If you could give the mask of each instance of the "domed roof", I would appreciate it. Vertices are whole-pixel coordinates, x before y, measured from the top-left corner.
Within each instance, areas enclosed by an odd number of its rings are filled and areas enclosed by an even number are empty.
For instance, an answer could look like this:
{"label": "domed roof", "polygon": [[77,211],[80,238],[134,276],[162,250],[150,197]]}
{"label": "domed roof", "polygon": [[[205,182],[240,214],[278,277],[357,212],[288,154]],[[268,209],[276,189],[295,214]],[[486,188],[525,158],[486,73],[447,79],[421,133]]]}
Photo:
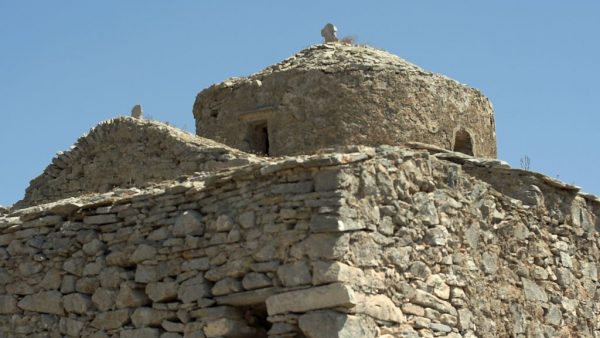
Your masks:
{"label": "domed roof", "polygon": [[351,145],[396,145],[408,142],[421,142],[481,157],[496,157],[495,119],[491,103],[477,90],[442,75],[431,73],[391,53],[368,46],[333,42],[311,46],[280,62],[247,77],[231,78],[201,91],[197,96],[193,108],[197,134],[245,151],[274,156],[315,153],[324,148]]}
{"label": "domed roof", "polygon": [[233,77],[226,80],[220,84],[226,86],[249,82],[277,72],[283,72],[296,70],[300,71],[319,70],[328,73],[332,73],[357,70],[364,71],[392,71],[398,73],[412,73],[422,75],[434,75],[450,79],[445,76],[429,72],[389,52],[365,45],[359,45],[336,42],[323,44],[314,45],[302,50],[290,57],[276,64],[269,66],[261,71],[246,77]]}

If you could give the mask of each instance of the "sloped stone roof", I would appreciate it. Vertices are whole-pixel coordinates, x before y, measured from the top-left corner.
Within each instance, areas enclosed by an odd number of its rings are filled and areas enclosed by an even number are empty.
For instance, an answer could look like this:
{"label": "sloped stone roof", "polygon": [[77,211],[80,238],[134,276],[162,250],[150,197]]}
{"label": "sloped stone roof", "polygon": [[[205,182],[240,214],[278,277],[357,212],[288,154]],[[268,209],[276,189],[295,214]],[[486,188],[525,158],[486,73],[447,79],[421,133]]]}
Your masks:
{"label": "sloped stone roof", "polygon": [[209,171],[261,161],[258,157],[226,146],[217,142],[191,134],[157,121],[137,119],[129,117],[119,117],[101,123],[84,135],[67,151],[58,153],[41,175],[31,181],[23,200],[16,203],[14,207],[23,207],[93,192],[105,192],[117,187],[142,186],[150,182],[156,182],[198,172]]}

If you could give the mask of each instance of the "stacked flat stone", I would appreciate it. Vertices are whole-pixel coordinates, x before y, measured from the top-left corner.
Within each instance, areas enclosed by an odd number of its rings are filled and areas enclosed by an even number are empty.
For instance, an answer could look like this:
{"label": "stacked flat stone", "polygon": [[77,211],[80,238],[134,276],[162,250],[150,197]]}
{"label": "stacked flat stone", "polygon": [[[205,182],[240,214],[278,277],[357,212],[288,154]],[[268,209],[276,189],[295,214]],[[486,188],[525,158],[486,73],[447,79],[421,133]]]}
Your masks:
{"label": "stacked flat stone", "polygon": [[[597,304],[599,245],[598,232],[600,200],[547,177],[510,168],[499,161],[478,159],[454,153],[386,147],[371,148],[357,147],[346,152],[276,159],[150,185],[145,188],[97,193],[9,211],[0,216],[0,334],[8,336],[51,337],[295,337],[415,337],[592,336],[600,334]],[[521,183],[540,195],[522,193]],[[503,184],[497,185],[494,174],[504,176]]]}
{"label": "stacked flat stone", "polygon": [[199,172],[209,172],[221,169],[261,161],[255,156],[233,149],[211,140],[196,136],[160,122],[129,117],[118,117],[101,123],[84,135],[67,151],[58,153],[41,175],[32,180],[26,191],[24,199],[16,203],[15,207],[20,208],[90,193],[106,192],[116,188],[142,187],[148,184]]}

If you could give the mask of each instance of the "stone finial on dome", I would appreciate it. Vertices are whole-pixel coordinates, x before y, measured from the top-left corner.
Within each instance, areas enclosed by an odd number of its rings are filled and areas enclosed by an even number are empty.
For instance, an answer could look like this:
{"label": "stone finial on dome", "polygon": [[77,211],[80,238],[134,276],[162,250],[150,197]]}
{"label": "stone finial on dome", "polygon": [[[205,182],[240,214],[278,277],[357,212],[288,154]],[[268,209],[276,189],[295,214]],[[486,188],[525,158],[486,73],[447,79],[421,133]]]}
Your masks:
{"label": "stone finial on dome", "polygon": [[135,118],[143,118],[143,110],[141,105],[139,104],[138,104],[134,106],[131,111],[131,116]]}
{"label": "stone finial on dome", "polygon": [[337,27],[330,23],[327,23],[321,31],[321,35],[325,40],[326,43],[333,42],[337,42],[338,40],[337,35],[336,37]]}

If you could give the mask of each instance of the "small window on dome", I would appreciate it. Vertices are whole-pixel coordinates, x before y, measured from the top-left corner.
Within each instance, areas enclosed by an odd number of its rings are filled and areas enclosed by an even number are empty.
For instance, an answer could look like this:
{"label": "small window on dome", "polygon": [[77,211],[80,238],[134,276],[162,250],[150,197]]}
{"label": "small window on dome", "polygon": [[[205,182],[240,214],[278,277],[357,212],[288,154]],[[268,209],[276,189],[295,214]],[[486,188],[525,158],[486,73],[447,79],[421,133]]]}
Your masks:
{"label": "small window on dome", "polygon": [[251,152],[261,155],[269,156],[269,137],[268,124],[266,120],[261,121],[256,121],[252,123],[248,124],[248,134],[247,141]]}
{"label": "small window on dome", "polygon": [[456,132],[455,137],[453,151],[460,152],[469,155],[473,156],[474,155],[473,151],[473,147],[471,135],[464,129],[461,129]]}

